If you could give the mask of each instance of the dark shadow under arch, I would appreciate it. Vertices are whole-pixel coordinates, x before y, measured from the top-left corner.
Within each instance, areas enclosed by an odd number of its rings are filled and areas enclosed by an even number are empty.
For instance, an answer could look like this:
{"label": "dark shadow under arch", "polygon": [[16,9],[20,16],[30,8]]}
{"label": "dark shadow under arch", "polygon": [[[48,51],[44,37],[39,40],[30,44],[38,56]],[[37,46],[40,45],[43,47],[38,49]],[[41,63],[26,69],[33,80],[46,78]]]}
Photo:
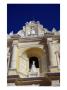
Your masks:
{"label": "dark shadow under arch", "polygon": [[35,57],[30,57],[29,60],[29,67],[30,69],[34,60],[35,62],[36,69],[37,68],[39,68],[39,63],[38,58],[34,56]]}

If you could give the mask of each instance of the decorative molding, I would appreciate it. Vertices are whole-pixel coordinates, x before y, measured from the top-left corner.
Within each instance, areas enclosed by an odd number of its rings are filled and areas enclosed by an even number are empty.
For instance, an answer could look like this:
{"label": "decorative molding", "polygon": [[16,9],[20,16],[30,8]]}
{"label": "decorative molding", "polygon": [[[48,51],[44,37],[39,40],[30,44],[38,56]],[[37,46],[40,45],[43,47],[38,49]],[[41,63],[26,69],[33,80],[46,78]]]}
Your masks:
{"label": "decorative molding", "polygon": [[[50,31],[47,29],[42,26],[44,25],[41,25],[39,21],[34,22],[36,21],[29,21],[31,22],[26,22],[25,26],[22,27],[24,28],[20,30],[15,34],[14,35],[13,31],[10,32],[8,36],[8,39],[13,36],[17,36],[16,35],[18,36],[18,34],[21,38],[28,37],[35,37],[36,35],[36,37],[40,36],[44,36],[44,34],[49,34],[60,35],[60,31],[58,31],[54,28],[53,27],[52,31]],[[32,30],[35,30],[35,33],[34,31]],[[32,32],[31,33],[31,31],[32,31]],[[36,32],[37,31],[37,34]],[[28,34],[29,34],[29,35],[28,36]]]}

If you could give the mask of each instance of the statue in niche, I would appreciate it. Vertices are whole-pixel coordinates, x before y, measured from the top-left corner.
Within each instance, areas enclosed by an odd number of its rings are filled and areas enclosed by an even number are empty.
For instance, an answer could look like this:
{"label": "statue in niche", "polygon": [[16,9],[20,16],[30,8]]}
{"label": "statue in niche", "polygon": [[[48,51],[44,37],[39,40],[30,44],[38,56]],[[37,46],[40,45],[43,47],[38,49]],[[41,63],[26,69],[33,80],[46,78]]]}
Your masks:
{"label": "statue in niche", "polygon": [[35,34],[35,30],[33,28],[31,31],[31,34],[35,35],[33,34]]}
{"label": "statue in niche", "polygon": [[37,70],[36,71],[35,61],[33,61],[31,68],[31,72],[36,72]]}
{"label": "statue in niche", "polygon": [[32,65],[30,70],[29,77],[38,77],[39,76],[39,72],[36,67],[35,65],[35,61],[33,61]]}
{"label": "statue in niche", "polygon": [[31,26],[31,34],[33,34],[34,36],[35,32],[35,27],[33,26]]}

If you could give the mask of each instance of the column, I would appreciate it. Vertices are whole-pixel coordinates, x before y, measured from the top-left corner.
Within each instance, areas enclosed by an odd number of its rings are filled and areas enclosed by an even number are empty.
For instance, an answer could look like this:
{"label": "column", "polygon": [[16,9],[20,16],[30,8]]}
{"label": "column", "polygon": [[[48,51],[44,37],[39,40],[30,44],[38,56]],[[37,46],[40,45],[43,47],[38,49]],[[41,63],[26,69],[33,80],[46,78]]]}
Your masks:
{"label": "column", "polygon": [[22,57],[20,54],[19,59],[19,67],[18,71],[20,78],[24,78],[22,77],[27,78],[28,77],[29,69],[29,61],[26,55],[22,54]]}
{"label": "column", "polygon": [[53,43],[53,41],[48,43],[49,53],[50,62],[50,66],[58,66],[57,62],[56,55],[55,53],[57,48],[56,47],[57,42],[54,41]]}
{"label": "column", "polygon": [[9,49],[11,48],[7,47],[7,70],[9,67],[10,58],[10,54]]}
{"label": "column", "polygon": [[60,44],[58,42],[57,47],[57,49],[55,53],[56,54],[56,58],[59,70],[60,68]]}
{"label": "column", "polygon": [[9,51],[7,58],[8,59],[7,64],[7,68],[9,69],[10,57],[10,53]]}
{"label": "column", "polygon": [[16,69],[16,62],[17,50],[17,43],[15,42],[13,42],[13,46],[12,44],[13,48],[12,55],[11,68],[12,69]]}
{"label": "column", "polygon": [[56,58],[58,66],[59,70],[60,68],[60,62],[59,53],[60,52],[56,51]]}

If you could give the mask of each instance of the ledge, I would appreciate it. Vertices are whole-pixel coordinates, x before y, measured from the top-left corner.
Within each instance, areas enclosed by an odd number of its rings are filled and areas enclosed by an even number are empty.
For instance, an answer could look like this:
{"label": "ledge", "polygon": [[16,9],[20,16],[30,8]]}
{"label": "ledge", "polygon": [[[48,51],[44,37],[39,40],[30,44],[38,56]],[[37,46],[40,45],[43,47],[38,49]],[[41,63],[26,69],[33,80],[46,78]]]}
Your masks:
{"label": "ledge", "polygon": [[21,86],[28,85],[33,85],[31,84],[42,86],[51,86],[51,80],[50,82],[49,78],[45,77],[39,77],[27,78],[19,78],[19,76],[15,75],[13,76],[8,76],[7,79],[7,83],[16,83],[14,84],[18,86],[23,85]]}
{"label": "ledge", "polygon": [[31,84],[42,86],[51,86],[51,81],[46,77],[36,77],[32,78],[24,78],[22,79],[20,78],[14,83],[19,86],[20,85],[33,85]]}
{"label": "ledge", "polygon": [[56,73],[52,72],[48,72],[47,75],[51,80],[60,80],[60,72],[54,72]]}

